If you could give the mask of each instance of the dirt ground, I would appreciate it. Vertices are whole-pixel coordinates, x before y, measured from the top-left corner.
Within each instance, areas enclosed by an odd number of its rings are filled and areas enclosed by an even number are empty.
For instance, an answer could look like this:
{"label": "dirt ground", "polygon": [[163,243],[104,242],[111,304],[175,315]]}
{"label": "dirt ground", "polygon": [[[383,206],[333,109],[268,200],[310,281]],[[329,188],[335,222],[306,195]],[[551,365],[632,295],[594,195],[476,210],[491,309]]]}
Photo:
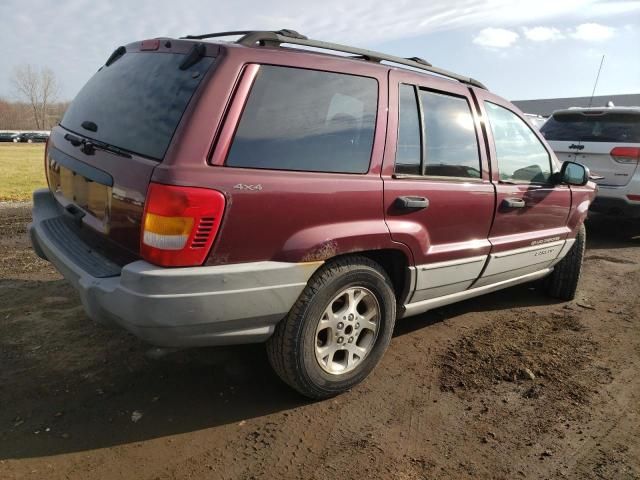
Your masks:
{"label": "dirt ground", "polygon": [[0,207],[0,479],[162,479],[179,478],[218,479],[478,479],[640,479],[640,226],[592,220],[584,273],[577,301],[563,304],[546,298],[534,285],[525,285],[399,321],[391,346],[380,365],[362,386],[329,401],[309,402],[287,388],[271,372],[262,345],[181,351],[153,361],[144,354],[148,347],[126,333],[94,325],[85,316],[75,293],[48,264],[37,259],[29,248],[25,233],[29,205]]}

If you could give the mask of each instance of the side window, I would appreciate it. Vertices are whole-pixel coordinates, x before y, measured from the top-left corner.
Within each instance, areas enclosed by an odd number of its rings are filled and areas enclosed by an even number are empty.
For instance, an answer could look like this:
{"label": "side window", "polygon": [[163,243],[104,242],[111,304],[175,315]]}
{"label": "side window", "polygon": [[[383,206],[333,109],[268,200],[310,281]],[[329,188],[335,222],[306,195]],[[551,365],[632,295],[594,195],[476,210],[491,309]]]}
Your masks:
{"label": "side window", "polygon": [[378,83],[372,78],[294,68],[262,65],[249,96],[226,161],[227,166],[264,169],[346,173],[366,173],[369,168],[375,125],[378,94]]}
{"label": "side window", "polygon": [[[479,150],[474,121],[470,106],[465,98],[423,90],[419,90],[420,105],[418,104],[414,87],[402,84],[399,93],[399,121],[395,173],[405,174],[462,178],[481,178]],[[422,107],[423,118],[421,123],[419,105]],[[421,137],[424,144],[424,156],[421,144]]]}
{"label": "side window", "polygon": [[401,83],[399,91],[399,114],[398,135],[395,168],[395,173],[402,174],[421,175],[421,141],[419,112],[416,95],[414,87]]}
{"label": "side window", "polygon": [[485,106],[493,135],[497,157],[500,180],[505,181],[532,183],[548,183],[552,172],[550,156],[542,144],[525,121],[506,108],[485,101]]}
{"label": "side window", "polygon": [[465,98],[421,90],[420,95],[424,114],[424,135],[426,146],[426,154],[424,174],[430,176],[438,176],[472,178],[481,178],[479,150],[474,121],[469,103]]}

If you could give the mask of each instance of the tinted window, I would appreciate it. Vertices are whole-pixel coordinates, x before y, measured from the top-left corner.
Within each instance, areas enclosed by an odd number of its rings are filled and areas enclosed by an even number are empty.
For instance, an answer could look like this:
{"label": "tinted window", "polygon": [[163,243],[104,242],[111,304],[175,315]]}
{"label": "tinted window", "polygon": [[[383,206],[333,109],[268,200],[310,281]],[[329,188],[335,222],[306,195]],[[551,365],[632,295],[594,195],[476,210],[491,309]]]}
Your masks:
{"label": "tinted window", "polygon": [[559,113],[552,116],[540,130],[547,140],[568,141],[611,142],[640,143],[640,114],[610,113],[594,115],[585,115],[581,113]]}
{"label": "tinted window", "polygon": [[[186,55],[167,53],[127,53],[111,65],[102,67],[81,90],[66,112],[61,122],[63,127],[94,139],[158,160],[162,159],[186,107],[204,74],[213,62],[213,58],[205,57],[185,71],[178,68]],[[84,129],[81,124],[86,121],[94,122],[99,128],[95,133]]]}
{"label": "tinted window", "polygon": [[473,118],[469,104],[465,98],[424,91],[420,91],[424,120],[424,136],[426,144],[425,175],[434,176],[463,177],[480,178],[480,163],[478,146]]}
{"label": "tinted window", "polygon": [[271,66],[261,66],[238,127],[226,164],[230,166],[256,168],[351,173],[364,173],[368,170],[373,140],[377,105],[377,80],[369,78],[309,70]]}
{"label": "tinted window", "polygon": [[547,183],[551,174],[551,166],[549,154],[533,132],[528,124],[511,111],[490,102],[485,102],[486,109],[493,134],[498,164],[500,180],[505,181],[536,183]]}
{"label": "tinted window", "polygon": [[419,111],[414,87],[412,86],[401,84],[399,92],[399,117],[398,134],[395,169],[395,173],[417,175],[421,175],[421,149],[420,130]]}

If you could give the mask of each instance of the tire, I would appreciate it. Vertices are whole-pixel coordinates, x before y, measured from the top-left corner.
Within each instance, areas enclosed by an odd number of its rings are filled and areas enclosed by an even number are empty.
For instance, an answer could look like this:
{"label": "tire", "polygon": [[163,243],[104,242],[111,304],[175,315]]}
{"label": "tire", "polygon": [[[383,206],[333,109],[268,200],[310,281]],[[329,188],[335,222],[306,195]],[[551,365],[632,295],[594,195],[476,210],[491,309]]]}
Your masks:
{"label": "tire", "polygon": [[[277,326],[273,335],[267,342],[268,358],[274,370],[283,381],[303,395],[313,399],[322,399],[331,397],[347,391],[365,379],[381,359],[391,339],[396,315],[396,300],[390,279],[382,267],[367,257],[351,256],[330,261],[316,271],[287,316]],[[368,315],[373,315],[370,323],[366,319]]]}
{"label": "tire", "polygon": [[575,243],[567,254],[554,268],[553,272],[545,280],[545,291],[552,297],[567,301],[574,300],[581,272],[586,242],[586,230],[584,225],[581,225],[577,235]]}

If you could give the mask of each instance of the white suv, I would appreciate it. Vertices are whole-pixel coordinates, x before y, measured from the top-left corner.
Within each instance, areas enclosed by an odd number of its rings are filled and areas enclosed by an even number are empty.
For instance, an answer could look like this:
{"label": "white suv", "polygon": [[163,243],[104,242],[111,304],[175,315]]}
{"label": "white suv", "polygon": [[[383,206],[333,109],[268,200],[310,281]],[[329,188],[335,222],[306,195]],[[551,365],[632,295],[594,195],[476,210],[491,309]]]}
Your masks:
{"label": "white suv", "polygon": [[573,108],[555,111],[540,130],[561,161],[569,160],[578,162],[588,167],[594,176],[604,177],[596,181],[600,188],[590,210],[600,213],[640,219],[640,169],[638,165],[640,161],[640,107],[599,107],[597,108]]}

